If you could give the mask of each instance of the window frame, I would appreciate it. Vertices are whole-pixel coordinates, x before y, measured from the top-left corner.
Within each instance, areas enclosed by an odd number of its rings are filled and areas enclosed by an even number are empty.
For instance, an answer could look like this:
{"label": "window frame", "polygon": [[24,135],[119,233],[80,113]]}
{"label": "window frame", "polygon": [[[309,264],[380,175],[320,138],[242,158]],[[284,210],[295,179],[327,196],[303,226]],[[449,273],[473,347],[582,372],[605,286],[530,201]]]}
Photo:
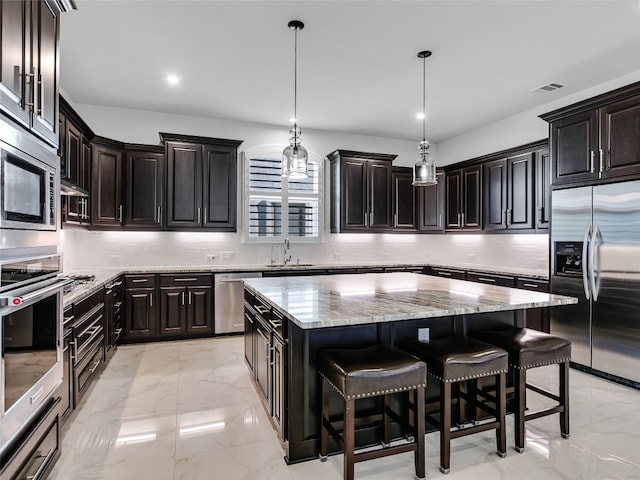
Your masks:
{"label": "window frame", "polygon": [[280,198],[282,202],[282,212],[283,218],[281,232],[289,232],[288,216],[284,221],[284,216],[288,214],[288,202],[290,197],[317,199],[317,211],[318,235],[313,237],[293,236],[283,233],[277,236],[250,236],[249,220],[250,216],[250,201],[252,194],[249,187],[249,166],[252,158],[261,158],[281,161],[284,146],[275,145],[247,149],[241,152],[242,168],[243,173],[242,178],[242,243],[269,244],[282,244],[286,238],[292,243],[307,244],[315,244],[324,243],[324,225],[325,221],[324,214],[324,158],[310,151],[308,161],[317,165],[318,171],[318,189],[317,194],[294,193],[290,195],[288,189],[288,179],[283,178],[283,184],[280,193]]}

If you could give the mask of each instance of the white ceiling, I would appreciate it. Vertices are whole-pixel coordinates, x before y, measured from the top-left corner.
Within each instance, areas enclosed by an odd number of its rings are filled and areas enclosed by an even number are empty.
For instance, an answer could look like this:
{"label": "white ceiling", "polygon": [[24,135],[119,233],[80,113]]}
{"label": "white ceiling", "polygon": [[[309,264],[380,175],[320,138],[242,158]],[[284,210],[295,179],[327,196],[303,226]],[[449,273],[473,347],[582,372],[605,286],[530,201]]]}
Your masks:
{"label": "white ceiling", "polygon": [[[389,1],[303,0],[291,1],[201,0],[147,1],[77,0],[79,9],[61,16],[61,87],[73,102],[233,119],[285,126],[293,111],[293,32],[286,27],[290,19],[301,19],[306,26],[298,35],[298,116],[301,129],[311,128],[417,140],[421,135],[421,122],[415,118],[422,106],[422,62],[416,55],[420,50],[431,49],[434,55],[427,60],[427,139],[436,142],[640,69],[640,0],[568,1]],[[568,85],[564,88],[546,95],[529,90],[552,81]],[[182,78],[178,87],[170,87],[165,79],[170,72]]]}

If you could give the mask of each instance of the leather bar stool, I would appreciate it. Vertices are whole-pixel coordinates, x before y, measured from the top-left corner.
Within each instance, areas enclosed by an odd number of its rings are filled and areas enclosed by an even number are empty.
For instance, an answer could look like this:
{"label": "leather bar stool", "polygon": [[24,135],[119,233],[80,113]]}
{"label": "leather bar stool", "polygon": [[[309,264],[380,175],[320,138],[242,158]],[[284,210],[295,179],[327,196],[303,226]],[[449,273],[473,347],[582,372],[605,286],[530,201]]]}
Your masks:
{"label": "leather bar stool", "polygon": [[[448,474],[450,467],[450,444],[452,439],[492,429],[496,429],[496,444],[498,456],[506,457],[506,432],[505,428],[506,398],[506,374],[508,370],[507,354],[504,350],[468,337],[453,336],[440,339],[432,339],[427,343],[412,341],[404,344],[405,350],[426,362],[428,374],[438,380],[440,385],[440,401],[426,406],[428,412],[435,410],[441,414],[438,421],[430,412],[425,419],[440,431],[440,471]],[[477,406],[493,416],[493,420],[452,427],[452,402],[452,385],[458,386],[458,395],[462,395],[460,387],[462,382],[472,387],[474,379],[495,376],[497,388],[494,396],[481,393],[495,404],[495,408],[475,401],[477,392],[472,395],[464,395]],[[457,398],[460,409],[461,402]]]}
{"label": "leather bar stool", "polygon": [[[515,450],[523,453],[525,442],[525,422],[531,420],[545,416],[559,413],[560,429],[562,438],[569,438],[569,372],[571,356],[571,341],[549,334],[528,328],[510,328],[501,330],[481,331],[470,333],[473,337],[504,349],[508,352],[510,368],[513,370],[515,402]],[[559,382],[557,395],[549,391],[528,383],[526,379],[526,373],[528,369],[553,364],[559,364]],[[527,413],[526,408],[526,389],[534,391],[557,402],[555,406]]]}
{"label": "leather bar stool", "polygon": [[[426,383],[426,365],[416,358],[403,352],[384,346],[373,346],[359,349],[328,349],[320,351],[317,367],[322,379],[321,461],[325,461],[328,454],[328,438],[330,434],[344,452],[344,480],[354,480],[354,463],[413,450],[416,478],[425,478],[424,395]],[[355,412],[355,400],[375,396],[384,396],[384,404],[382,418],[378,417],[372,420],[383,420],[384,439],[381,448],[355,453],[355,432],[357,423],[371,423],[371,417],[356,419]],[[391,394],[405,391],[411,392],[411,400],[408,405],[412,415],[399,415],[391,410]],[[339,420],[329,418],[329,384],[344,398],[344,416]],[[391,445],[391,419],[395,420],[414,436],[412,442]],[[405,421],[409,416],[409,424]]]}

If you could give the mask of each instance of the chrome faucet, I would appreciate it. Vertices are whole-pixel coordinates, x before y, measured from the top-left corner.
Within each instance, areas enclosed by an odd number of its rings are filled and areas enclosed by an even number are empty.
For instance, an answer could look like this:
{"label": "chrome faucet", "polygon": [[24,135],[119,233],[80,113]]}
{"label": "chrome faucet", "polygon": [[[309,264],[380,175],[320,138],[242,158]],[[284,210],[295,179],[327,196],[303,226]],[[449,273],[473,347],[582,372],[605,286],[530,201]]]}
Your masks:
{"label": "chrome faucet", "polygon": [[285,237],[284,241],[283,252],[283,264],[286,265],[291,261],[290,244],[289,239]]}

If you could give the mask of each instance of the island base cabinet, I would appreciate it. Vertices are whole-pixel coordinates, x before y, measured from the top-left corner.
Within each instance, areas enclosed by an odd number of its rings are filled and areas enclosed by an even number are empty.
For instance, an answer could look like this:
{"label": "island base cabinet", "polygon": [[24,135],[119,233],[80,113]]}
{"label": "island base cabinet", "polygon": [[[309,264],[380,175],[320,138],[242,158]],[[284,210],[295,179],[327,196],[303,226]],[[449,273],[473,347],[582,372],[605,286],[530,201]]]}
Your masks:
{"label": "island base cabinet", "polygon": [[271,414],[271,377],[270,373],[271,353],[271,335],[268,328],[258,320],[256,324],[254,340],[255,344],[255,353],[254,366],[255,382],[262,401],[268,413]]}

